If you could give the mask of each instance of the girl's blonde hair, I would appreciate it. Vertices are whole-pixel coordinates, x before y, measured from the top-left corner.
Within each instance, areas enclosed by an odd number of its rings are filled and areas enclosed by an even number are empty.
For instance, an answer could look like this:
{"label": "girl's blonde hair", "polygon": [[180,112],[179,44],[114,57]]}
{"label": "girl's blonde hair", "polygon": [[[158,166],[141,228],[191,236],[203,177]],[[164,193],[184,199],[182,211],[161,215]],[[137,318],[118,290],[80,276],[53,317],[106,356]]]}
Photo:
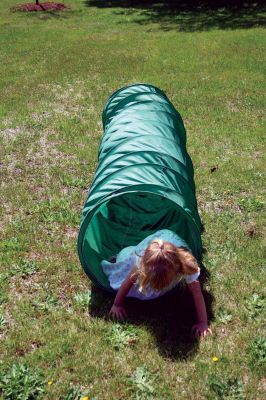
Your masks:
{"label": "girl's blonde hair", "polygon": [[172,282],[179,277],[181,279],[182,275],[191,275],[199,271],[199,266],[195,258],[187,249],[173,245],[172,243],[164,241],[161,239],[154,239],[149,245],[145,251],[137,268],[137,272],[140,291],[145,292],[145,288],[148,286],[153,289],[158,291],[168,286]]}

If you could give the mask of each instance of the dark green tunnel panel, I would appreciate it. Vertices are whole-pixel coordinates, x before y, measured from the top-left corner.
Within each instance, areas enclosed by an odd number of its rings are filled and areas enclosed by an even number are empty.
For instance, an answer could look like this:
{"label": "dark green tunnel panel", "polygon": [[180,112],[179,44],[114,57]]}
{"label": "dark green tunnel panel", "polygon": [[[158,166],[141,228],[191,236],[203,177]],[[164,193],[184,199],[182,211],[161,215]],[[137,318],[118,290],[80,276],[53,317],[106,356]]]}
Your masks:
{"label": "dark green tunnel panel", "polygon": [[175,191],[184,198],[184,203],[189,207],[193,207],[196,209],[197,206],[194,192],[187,181],[182,176],[182,180],[176,172],[168,168],[162,167],[162,164],[155,164],[151,163],[149,164],[141,164],[124,166],[117,169],[115,171],[110,168],[101,175],[101,179],[94,183],[91,188],[90,193],[90,201],[93,202],[106,192],[107,188],[111,188],[113,193],[114,192],[122,187],[128,187],[131,185],[137,185],[143,183],[143,177],[145,177],[145,184],[147,185],[160,184],[161,187],[167,189],[168,188]]}
{"label": "dark green tunnel panel", "polygon": [[186,150],[186,134],[181,117],[161,90],[150,85],[140,84],[120,89],[109,98],[104,108],[103,115],[104,134],[99,147],[99,162],[83,211],[78,241],[78,251],[82,266],[89,277],[98,285],[106,289],[111,290],[107,279],[101,268],[101,261],[117,253],[124,247],[137,244],[147,236],[161,229],[171,229],[187,242],[194,255],[200,260],[202,251],[201,238],[201,222],[198,214],[193,175],[194,174],[192,162]]}
{"label": "dark green tunnel panel", "polygon": [[[130,245],[136,245],[147,236],[161,229],[166,228],[178,232],[188,244],[195,254],[200,254],[201,248],[198,236],[193,233],[197,231],[194,224],[188,217],[184,209],[176,204],[177,199],[177,195],[173,194],[175,198],[175,202],[163,195],[171,197],[170,193],[158,194],[143,192],[138,188],[137,192],[122,193],[113,197],[98,205],[96,213],[92,215],[91,220],[85,218],[81,228],[84,232],[82,235],[82,248],[83,248],[81,260],[86,273],[90,276],[92,280],[105,288],[109,289],[109,284],[100,266],[100,262],[114,254],[116,254],[123,248]],[[90,256],[82,258],[84,254]],[[158,188],[152,188],[158,192]],[[90,267],[94,264],[94,268]]]}

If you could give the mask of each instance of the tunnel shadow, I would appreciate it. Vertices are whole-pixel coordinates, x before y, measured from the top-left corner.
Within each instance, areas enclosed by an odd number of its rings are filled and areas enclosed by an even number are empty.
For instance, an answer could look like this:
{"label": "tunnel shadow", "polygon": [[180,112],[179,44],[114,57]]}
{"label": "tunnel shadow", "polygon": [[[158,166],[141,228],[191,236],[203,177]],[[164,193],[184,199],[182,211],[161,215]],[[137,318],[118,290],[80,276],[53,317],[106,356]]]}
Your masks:
{"label": "tunnel shadow", "polygon": [[[191,330],[192,326],[196,323],[196,315],[192,297],[185,285],[180,285],[168,293],[158,299],[143,301],[132,298],[126,298],[125,304],[128,316],[126,323],[144,327],[154,336],[156,345],[161,356],[171,360],[184,360],[196,354],[199,344],[199,339],[193,336]],[[92,292],[91,301],[89,305],[89,314],[93,317],[102,318],[108,320],[108,315],[115,296],[93,285]],[[206,303],[207,312],[209,322],[214,319],[213,307],[214,297],[212,293],[204,288],[208,281],[210,276],[206,268],[201,263],[201,275],[200,279],[204,298]]]}
{"label": "tunnel shadow", "polygon": [[[263,14],[266,10],[265,1],[261,0],[236,0],[232,1],[220,0],[125,0],[85,0],[85,4],[89,7],[106,8],[114,9],[114,13],[120,15],[131,16],[131,21],[143,25],[153,23],[157,24],[163,31],[174,30],[187,32],[200,31],[205,31],[213,29],[245,29],[257,26],[265,26],[266,20]],[[128,18],[125,18],[125,23],[128,23]]]}

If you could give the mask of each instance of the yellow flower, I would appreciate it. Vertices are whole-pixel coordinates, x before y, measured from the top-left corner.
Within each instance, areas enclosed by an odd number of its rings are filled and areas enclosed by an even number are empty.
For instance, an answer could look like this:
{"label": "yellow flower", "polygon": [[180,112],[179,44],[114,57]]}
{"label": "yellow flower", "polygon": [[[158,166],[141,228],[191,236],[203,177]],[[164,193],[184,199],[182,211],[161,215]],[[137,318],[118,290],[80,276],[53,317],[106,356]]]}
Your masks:
{"label": "yellow flower", "polygon": [[51,380],[49,380],[48,383],[48,385],[52,385],[53,381]]}
{"label": "yellow flower", "polygon": [[212,356],[212,361],[215,362],[219,361],[219,358],[215,356],[213,358]]}
{"label": "yellow flower", "polygon": [[83,397],[82,396],[81,400],[89,400],[89,397],[87,396]]}

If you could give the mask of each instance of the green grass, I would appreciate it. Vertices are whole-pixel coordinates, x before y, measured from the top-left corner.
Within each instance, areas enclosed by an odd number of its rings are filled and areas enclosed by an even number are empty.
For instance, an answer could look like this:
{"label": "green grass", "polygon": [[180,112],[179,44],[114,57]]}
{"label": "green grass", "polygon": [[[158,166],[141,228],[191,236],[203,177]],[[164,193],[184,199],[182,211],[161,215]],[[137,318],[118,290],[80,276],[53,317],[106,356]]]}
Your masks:
{"label": "green grass", "polygon": [[[224,8],[212,13],[202,10],[160,15],[152,8],[87,7],[83,0],[66,0],[71,9],[63,13],[10,13],[10,7],[21,2],[14,0],[2,0],[0,7],[0,90],[1,94],[0,115],[1,202],[0,333],[0,399],[32,398],[76,400],[87,396],[98,400],[113,399],[264,399],[265,332],[262,327],[265,320],[264,265],[265,231],[265,135],[263,86],[265,74],[265,33],[261,25],[262,13],[259,5],[256,11],[242,9],[235,16]],[[76,246],[80,214],[97,165],[97,151],[102,132],[101,113],[107,97],[120,86],[145,81],[163,89],[183,117],[188,134],[188,149],[194,164],[199,210],[205,226],[203,241],[207,251],[203,261],[210,275],[204,286],[214,336],[200,342],[194,341],[189,334],[189,315],[177,316],[184,297],[176,292],[152,305],[128,302],[129,321],[124,324],[115,324],[107,318],[112,298],[91,286],[79,263]]]}

